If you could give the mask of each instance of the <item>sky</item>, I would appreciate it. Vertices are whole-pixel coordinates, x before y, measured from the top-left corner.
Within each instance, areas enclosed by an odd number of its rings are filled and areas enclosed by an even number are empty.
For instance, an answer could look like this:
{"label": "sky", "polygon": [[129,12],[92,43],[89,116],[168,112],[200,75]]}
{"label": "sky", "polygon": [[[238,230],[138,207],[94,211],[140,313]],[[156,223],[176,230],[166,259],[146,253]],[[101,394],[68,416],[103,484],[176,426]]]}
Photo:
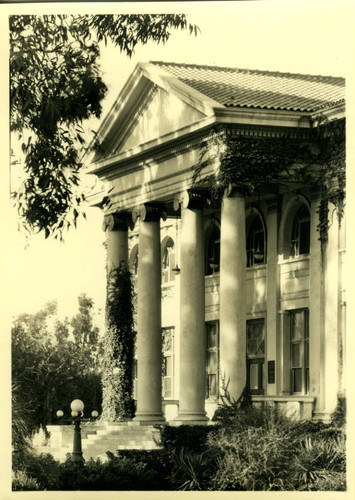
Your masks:
{"label": "sky", "polygon": [[[186,32],[174,32],[166,45],[149,44],[138,48],[134,56],[130,59],[120,53],[119,49],[110,47],[102,51],[101,68],[109,90],[103,105],[103,118],[110,109],[121,88],[138,62],[157,61],[204,64],[254,69],[327,75],[347,77],[353,60],[353,39],[351,31],[353,16],[352,2],[341,0],[334,1],[324,0],[290,1],[264,1],[220,2],[175,2],[151,4],[137,2],[129,4],[86,3],[86,12],[174,12],[187,13],[189,21],[198,25],[201,31],[197,37]],[[17,229],[17,212],[8,206],[0,242],[8,251],[2,261],[2,281],[5,285],[2,297],[2,305],[10,316],[14,317],[22,312],[35,313],[49,300],[58,299],[59,316],[72,316],[77,310],[77,296],[83,292],[93,299],[97,307],[103,311],[105,300],[105,267],[104,234],[102,230],[102,213],[96,207],[87,210],[87,222],[81,221],[77,229],[68,233],[63,243],[37,236],[33,237],[27,242]],[[31,5],[12,5],[9,13],[36,13],[46,8],[43,4]],[[77,4],[57,4],[56,12],[66,11],[71,14],[84,7]],[[100,121],[92,121],[92,128],[97,128]],[[5,204],[9,191],[5,189]],[[2,24],[3,33],[7,26]]]}

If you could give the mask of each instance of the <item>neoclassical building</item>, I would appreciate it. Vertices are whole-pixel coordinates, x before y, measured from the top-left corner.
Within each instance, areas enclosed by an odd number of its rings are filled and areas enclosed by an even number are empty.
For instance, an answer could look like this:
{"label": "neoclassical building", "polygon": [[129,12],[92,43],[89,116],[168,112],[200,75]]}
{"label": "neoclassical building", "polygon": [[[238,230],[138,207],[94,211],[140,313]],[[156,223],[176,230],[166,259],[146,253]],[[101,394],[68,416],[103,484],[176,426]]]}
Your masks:
{"label": "neoclassical building", "polygon": [[337,403],[337,396],[345,394],[345,265],[345,221],[331,208],[327,243],[322,246],[318,233],[320,193],[308,182],[270,184],[257,195],[246,196],[233,185],[228,186],[219,204],[212,203],[209,189],[202,183],[220,168],[214,161],[208,162],[200,173],[200,184],[196,186],[195,173],[200,161],[201,145],[213,130],[224,131],[228,136],[281,137],[310,141],[319,116],[326,121],[341,120],[345,115],[345,81],[339,78],[156,62],[138,64],[101,126],[96,139],[99,146],[89,163],[88,172],[96,175],[101,182],[90,200],[94,206],[105,202],[104,227],[107,234],[108,267],[117,266],[122,260],[128,262],[136,280],[137,294],[137,341],[136,420],[142,422],[206,423],[211,418],[226,385],[231,396],[237,400],[246,385],[254,402],[269,401],[293,411],[302,418],[328,420]]}

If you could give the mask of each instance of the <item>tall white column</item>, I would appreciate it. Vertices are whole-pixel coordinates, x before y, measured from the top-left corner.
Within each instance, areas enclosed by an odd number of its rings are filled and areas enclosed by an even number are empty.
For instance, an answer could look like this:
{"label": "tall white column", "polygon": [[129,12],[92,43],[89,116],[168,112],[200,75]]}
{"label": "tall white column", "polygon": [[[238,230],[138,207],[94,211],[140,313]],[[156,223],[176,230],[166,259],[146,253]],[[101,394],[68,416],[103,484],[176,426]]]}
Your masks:
{"label": "tall white column", "polygon": [[174,199],[174,206],[177,210],[181,202],[181,260],[180,265],[181,269],[180,276],[180,375],[179,408],[178,415],[174,420],[178,423],[187,423],[202,424],[208,420],[204,407],[205,403],[206,351],[205,308],[204,259],[203,198],[196,192],[189,191]]}
{"label": "tall white column", "polygon": [[324,410],[326,419],[330,419],[330,414],[335,410],[337,402],[339,376],[338,367],[338,344],[339,340],[338,331],[339,309],[339,224],[338,217],[333,205],[329,203],[329,213],[330,225],[328,231],[328,240],[325,251],[324,260],[324,269],[325,273],[324,282],[324,313],[325,317],[324,330],[324,380],[322,380],[324,397]]}
{"label": "tall white column", "polygon": [[278,237],[278,200],[276,196],[267,200],[267,275],[266,279],[267,285],[267,314],[266,321],[267,343],[267,363],[274,362],[274,382],[268,381],[268,364],[265,372],[267,378],[264,384],[267,395],[276,395],[281,388],[280,370],[278,360],[281,354],[280,347],[280,342],[276,332],[280,332],[279,295],[279,286],[278,247],[277,241]]}
{"label": "tall white column", "polygon": [[309,361],[310,377],[310,395],[315,397],[314,418],[323,418],[322,410],[324,409],[324,396],[321,381],[324,377],[324,367],[323,358],[324,344],[323,340],[324,334],[324,290],[323,267],[323,258],[319,236],[318,226],[319,222],[319,213],[320,193],[314,192],[312,196],[310,210],[311,227],[310,228],[310,267],[309,274],[310,278],[309,293],[309,345],[310,357]]}
{"label": "tall white column", "polygon": [[137,407],[135,421],[150,423],[155,423],[165,421],[162,410],[162,344],[161,321],[161,262],[160,239],[160,218],[162,213],[159,207],[146,204],[135,209],[133,213],[134,222],[139,218],[139,249],[138,272],[137,314]]}
{"label": "tall white column", "polygon": [[243,194],[231,187],[226,190],[222,205],[221,216],[221,246],[220,269],[220,373],[222,378],[229,383],[228,389],[231,396],[235,399],[239,398],[246,384],[246,251],[245,218],[245,199]]}

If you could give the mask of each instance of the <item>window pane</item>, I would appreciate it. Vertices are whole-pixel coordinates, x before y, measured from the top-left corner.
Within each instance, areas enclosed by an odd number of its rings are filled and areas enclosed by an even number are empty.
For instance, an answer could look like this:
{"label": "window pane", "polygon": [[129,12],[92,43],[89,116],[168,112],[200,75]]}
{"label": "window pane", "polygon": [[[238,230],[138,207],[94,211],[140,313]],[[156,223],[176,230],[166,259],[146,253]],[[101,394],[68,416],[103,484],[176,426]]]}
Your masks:
{"label": "window pane", "polygon": [[171,377],[170,376],[172,375],[172,357],[170,356],[166,356],[165,359],[165,374],[163,375]]}
{"label": "window pane", "polygon": [[292,370],[293,374],[293,392],[302,392],[302,368],[296,368]]}
{"label": "window pane", "polygon": [[207,341],[207,347],[209,348],[213,348],[217,346],[217,331],[216,324],[210,324],[209,326],[208,324],[208,329],[207,336],[208,334]]}
{"label": "window pane", "polygon": [[209,397],[216,396],[217,394],[217,378],[216,374],[212,374],[208,376],[208,386],[209,384],[208,393]]}
{"label": "window pane", "polygon": [[300,254],[305,254],[309,253],[310,249],[310,221],[308,220],[309,221],[300,222],[299,231],[300,231],[300,235],[299,237],[300,241],[299,246],[300,246],[299,251]]}
{"label": "window pane", "polygon": [[260,320],[252,320],[247,322],[247,355],[250,356],[259,356],[257,357],[263,356],[265,351],[264,334],[264,319]]}
{"label": "window pane", "polygon": [[249,376],[250,390],[258,390],[259,388],[259,366],[257,363],[253,363],[249,365]]}
{"label": "window pane", "polygon": [[208,355],[208,361],[207,370],[209,374],[218,372],[217,371],[217,353],[215,352],[209,352]]}
{"label": "window pane", "polygon": [[172,394],[171,387],[172,382],[170,378],[165,378],[164,381],[164,397],[171,397]]}
{"label": "window pane", "polygon": [[298,312],[293,312],[291,315],[291,340],[302,340],[304,336],[304,311],[296,311]]}
{"label": "window pane", "polygon": [[300,367],[302,366],[301,359],[301,353],[300,344],[292,344],[291,347],[291,366],[294,367]]}

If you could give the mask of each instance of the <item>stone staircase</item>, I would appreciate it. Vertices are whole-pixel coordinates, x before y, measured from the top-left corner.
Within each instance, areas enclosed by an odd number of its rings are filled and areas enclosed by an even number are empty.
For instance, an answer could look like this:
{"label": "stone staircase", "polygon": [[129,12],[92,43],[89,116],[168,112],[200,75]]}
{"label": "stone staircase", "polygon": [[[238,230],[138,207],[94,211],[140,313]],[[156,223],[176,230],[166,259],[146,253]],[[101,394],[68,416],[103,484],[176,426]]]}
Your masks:
{"label": "stone staircase", "polygon": [[[141,425],[139,422],[128,421],[102,424],[91,424],[83,425],[81,431],[83,456],[87,461],[91,458],[105,460],[107,460],[106,450],[114,453],[118,450],[125,450],[129,449],[144,450],[158,449],[153,436],[159,437],[159,430],[155,429],[153,425]],[[45,445],[35,445],[37,451],[43,453],[51,453],[57,459],[61,461],[65,460],[67,453],[72,453],[73,443],[73,426],[49,426],[48,430],[51,432],[51,440]]]}
{"label": "stone staircase", "polygon": [[106,459],[106,450],[114,453],[118,450],[136,449],[137,450],[147,450],[158,449],[159,447],[155,442],[153,436],[159,437],[159,431],[151,425],[140,425],[140,423],[128,421],[130,422],[114,423],[107,424],[104,429],[97,430],[95,434],[88,434],[86,438],[82,440],[82,445],[83,455],[85,459],[94,458]]}

